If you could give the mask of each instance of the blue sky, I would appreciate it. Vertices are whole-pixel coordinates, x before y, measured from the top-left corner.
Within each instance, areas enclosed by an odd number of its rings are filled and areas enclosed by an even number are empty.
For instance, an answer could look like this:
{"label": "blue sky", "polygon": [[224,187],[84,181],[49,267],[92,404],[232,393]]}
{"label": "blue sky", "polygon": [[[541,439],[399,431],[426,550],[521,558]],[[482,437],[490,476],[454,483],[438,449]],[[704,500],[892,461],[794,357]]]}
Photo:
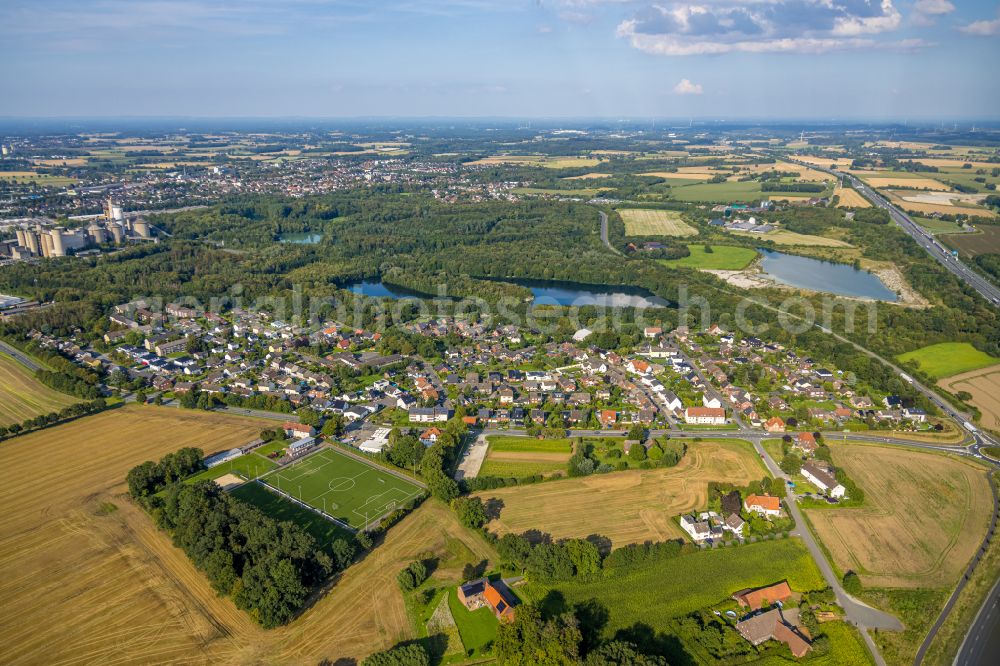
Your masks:
{"label": "blue sky", "polygon": [[1000,119],[1000,2],[979,0],[699,0],[695,2],[602,0],[246,0],[237,3],[217,0],[1,0],[0,5],[0,115],[17,116],[486,116],[791,118]]}

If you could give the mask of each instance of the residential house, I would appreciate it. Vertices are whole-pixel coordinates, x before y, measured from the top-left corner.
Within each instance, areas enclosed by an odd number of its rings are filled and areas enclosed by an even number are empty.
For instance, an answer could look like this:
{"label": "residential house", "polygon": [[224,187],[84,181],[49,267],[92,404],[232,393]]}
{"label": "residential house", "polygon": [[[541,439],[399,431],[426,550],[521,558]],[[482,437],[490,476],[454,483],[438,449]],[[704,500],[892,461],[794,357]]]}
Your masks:
{"label": "residential house", "polygon": [[740,607],[747,608],[753,611],[778,603],[783,603],[792,597],[792,592],[786,580],[766,587],[744,589],[732,595],[733,599],[737,601]]}
{"label": "residential house", "polygon": [[780,610],[775,608],[764,613],[750,617],[736,624],[737,631],[754,646],[760,645],[768,640],[775,640],[786,644],[794,656],[798,658],[803,656],[811,650],[811,646],[808,640],[804,638],[797,628],[785,622]]}
{"label": "residential house", "polygon": [[699,407],[688,407],[685,411],[685,423],[690,424],[715,425],[724,425],[726,421],[725,410],[721,408]]}
{"label": "residential house", "polygon": [[831,497],[838,498],[844,497],[846,490],[843,485],[838,482],[829,469],[825,468],[815,461],[804,463],[801,470],[802,475],[811,483]]}
{"label": "residential house", "polygon": [[457,594],[459,600],[469,611],[484,607],[489,607],[498,619],[505,621],[513,621],[515,613],[514,609],[515,601],[501,580],[495,583],[486,578],[482,578],[467,583],[458,587]]}
{"label": "residential house", "polygon": [[767,432],[776,433],[783,433],[785,430],[785,422],[779,417],[775,416],[767,420],[764,426]]}
{"label": "residential house", "polygon": [[781,512],[781,507],[780,498],[768,495],[759,495],[753,494],[747,496],[744,501],[744,508],[749,512],[754,512],[766,517],[773,516],[779,516]]}

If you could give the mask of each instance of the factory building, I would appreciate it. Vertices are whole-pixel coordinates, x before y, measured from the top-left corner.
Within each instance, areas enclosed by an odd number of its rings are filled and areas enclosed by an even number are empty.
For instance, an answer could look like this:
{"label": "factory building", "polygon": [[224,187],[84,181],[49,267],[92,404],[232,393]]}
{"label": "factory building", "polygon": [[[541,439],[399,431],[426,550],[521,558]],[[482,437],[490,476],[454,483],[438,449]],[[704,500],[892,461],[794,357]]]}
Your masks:
{"label": "factory building", "polygon": [[23,260],[38,257],[61,257],[79,250],[111,243],[118,245],[132,241],[155,240],[150,223],[142,217],[126,217],[120,205],[109,198],[104,207],[104,220],[96,219],[87,227],[69,230],[60,226],[51,227],[51,220],[37,219],[22,223],[14,227],[15,238],[0,242],[0,259]]}

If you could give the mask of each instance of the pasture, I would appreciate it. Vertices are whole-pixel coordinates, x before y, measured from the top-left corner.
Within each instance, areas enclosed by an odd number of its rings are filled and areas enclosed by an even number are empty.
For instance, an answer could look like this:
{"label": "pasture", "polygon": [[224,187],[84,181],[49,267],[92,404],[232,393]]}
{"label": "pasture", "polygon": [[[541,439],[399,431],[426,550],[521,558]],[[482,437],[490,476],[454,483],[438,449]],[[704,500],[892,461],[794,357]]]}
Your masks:
{"label": "pasture", "polygon": [[0,446],[0,460],[9,481],[0,488],[0,498],[11,514],[0,527],[0,596],[5,602],[0,628],[5,663],[314,663],[346,657],[358,658],[415,637],[395,577],[399,570],[424,553],[441,558],[435,576],[460,577],[464,564],[496,559],[492,547],[480,536],[462,527],[451,509],[437,502],[425,503],[389,531],[375,553],[352,566],[325,595],[288,626],[265,632],[227,598],[219,597],[205,577],[154,523],[151,518],[125,498],[125,475],[132,466],[187,446],[226,448],[246,443],[272,422],[207,412],[128,406],[20,437]]}
{"label": "pasture", "polygon": [[565,472],[567,463],[571,454],[571,444],[569,439],[537,439],[524,437],[502,436],[488,436],[489,448],[486,459],[479,471],[479,476],[494,476],[508,478],[521,478],[538,474],[545,476]]}
{"label": "pasture", "polygon": [[604,632],[609,636],[638,622],[647,624],[660,631],[668,630],[670,619],[725,601],[735,592],[743,588],[765,586],[785,579],[794,591],[800,592],[825,588],[826,584],[805,546],[796,538],[742,545],[738,547],[685,552],[675,557],[636,566],[628,571],[606,571],[594,580],[552,586],[564,595],[569,604],[595,599],[608,608],[609,616]]}
{"label": "pasture", "polygon": [[915,588],[948,587],[955,584],[985,535],[992,506],[992,496],[982,468],[977,464],[935,453],[884,446],[843,442],[831,445],[833,458],[866,493],[863,507],[809,509],[807,515],[840,571],[854,570],[866,586]]}
{"label": "pasture", "polygon": [[706,245],[687,245],[691,255],[679,259],[663,260],[659,262],[666,266],[691,268],[709,270],[741,270],[747,267],[757,256],[757,251],[751,248],[721,245],[711,245],[712,251],[706,252]]}
{"label": "pasture", "polygon": [[629,236],[689,236],[698,234],[697,229],[684,222],[679,211],[644,209],[617,209],[625,225],[625,233]]}
{"label": "pasture", "polygon": [[683,512],[703,507],[707,501],[707,482],[724,479],[741,485],[763,477],[767,474],[752,447],[743,441],[708,441],[690,444],[687,454],[676,467],[645,470],[634,470],[551,481],[541,484],[504,488],[476,493],[484,499],[497,499],[503,503],[499,516],[488,528],[501,534],[536,529],[549,533],[555,538],[582,538],[595,533],[606,536],[617,546],[649,540],[660,541],[684,536],[672,518]]}
{"label": "pasture", "polygon": [[974,348],[971,344],[963,342],[948,342],[935,344],[898,355],[897,360],[903,363],[914,361],[922,372],[935,379],[939,379],[983,368],[1000,363],[1000,360]]}
{"label": "pasture", "polygon": [[952,392],[965,391],[972,395],[970,403],[980,410],[981,416],[981,424],[987,428],[1000,431],[1000,365],[991,365],[987,367],[958,374],[939,380],[938,384],[943,388]]}
{"label": "pasture", "polygon": [[8,355],[0,353],[0,426],[5,426],[59,410],[77,402],[77,398],[51,389],[36,379],[32,372]]}
{"label": "pasture", "polygon": [[990,225],[978,225],[976,233],[967,233],[943,236],[942,240],[948,245],[958,250],[965,257],[974,257],[980,254],[993,253],[1000,253],[1000,225]]}
{"label": "pasture", "polygon": [[423,489],[414,483],[373,464],[334,449],[326,448],[261,477],[260,481],[356,529],[364,528],[370,523],[423,494]]}
{"label": "pasture", "polygon": [[923,228],[933,234],[964,233],[962,227],[954,222],[928,217],[912,216],[915,222]]}

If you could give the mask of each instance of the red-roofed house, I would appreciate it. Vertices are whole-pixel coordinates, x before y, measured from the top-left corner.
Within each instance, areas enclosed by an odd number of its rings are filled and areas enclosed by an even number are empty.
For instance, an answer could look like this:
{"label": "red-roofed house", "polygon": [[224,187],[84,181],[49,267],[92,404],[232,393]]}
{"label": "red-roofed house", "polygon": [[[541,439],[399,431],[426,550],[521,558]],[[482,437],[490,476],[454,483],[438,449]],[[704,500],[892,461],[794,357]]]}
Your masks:
{"label": "red-roofed house", "polygon": [[785,422],[779,417],[776,416],[769,419],[765,424],[765,430],[768,432],[776,433],[785,431]]}
{"label": "red-roofed house", "polygon": [[286,436],[306,437],[315,435],[316,431],[314,427],[304,424],[289,422],[285,422],[282,427]]}
{"label": "red-roofed house", "polygon": [[753,610],[757,610],[763,607],[769,606],[777,602],[783,603],[791,597],[792,592],[786,580],[769,586],[753,589],[744,589],[732,595],[732,598],[738,602],[741,607],[747,607]]}
{"label": "red-roofed house", "polygon": [[697,407],[688,407],[685,411],[685,423],[691,424],[725,425],[725,408]]}
{"label": "red-roofed house", "polygon": [[755,512],[761,515],[768,516],[778,516],[781,512],[781,503],[778,497],[767,495],[748,495],[744,502],[744,508],[748,511]]}

